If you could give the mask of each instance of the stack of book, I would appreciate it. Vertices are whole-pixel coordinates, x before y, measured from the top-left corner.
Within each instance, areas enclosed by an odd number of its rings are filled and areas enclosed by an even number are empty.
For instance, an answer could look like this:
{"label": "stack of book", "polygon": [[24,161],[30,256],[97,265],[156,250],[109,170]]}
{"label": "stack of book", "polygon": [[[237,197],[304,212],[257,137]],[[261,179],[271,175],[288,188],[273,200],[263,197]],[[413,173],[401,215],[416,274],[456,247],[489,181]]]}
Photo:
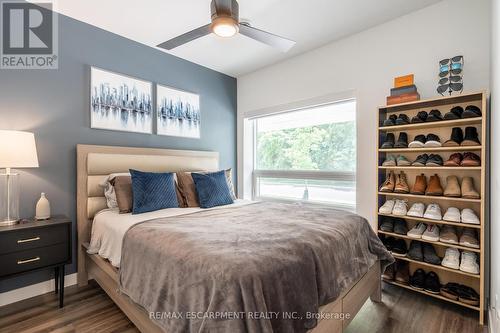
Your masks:
{"label": "stack of book", "polygon": [[420,100],[420,96],[414,83],[414,74],[394,78],[394,88],[391,89],[391,95],[387,97],[387,105],[390,105],[415,101]]}

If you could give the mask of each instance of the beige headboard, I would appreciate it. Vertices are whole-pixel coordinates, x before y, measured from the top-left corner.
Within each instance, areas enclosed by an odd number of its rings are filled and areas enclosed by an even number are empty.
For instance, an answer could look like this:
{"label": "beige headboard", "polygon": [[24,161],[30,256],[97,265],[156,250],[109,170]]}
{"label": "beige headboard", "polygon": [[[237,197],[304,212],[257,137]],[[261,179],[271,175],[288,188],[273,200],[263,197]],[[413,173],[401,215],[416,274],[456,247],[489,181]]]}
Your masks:
{"label": "beige headboard", "polygon": [[210,170],[217,170],[219,166],[219,152],[162,149],[87,145],[77,145],[77,218],[79,253],[82,244],[89,241],[92,219],[97,212],[107,207],[103,189],[99,184],[106,176],[112,173],[118,173],[127,172],[131,169],[154,172],[168,172]]}

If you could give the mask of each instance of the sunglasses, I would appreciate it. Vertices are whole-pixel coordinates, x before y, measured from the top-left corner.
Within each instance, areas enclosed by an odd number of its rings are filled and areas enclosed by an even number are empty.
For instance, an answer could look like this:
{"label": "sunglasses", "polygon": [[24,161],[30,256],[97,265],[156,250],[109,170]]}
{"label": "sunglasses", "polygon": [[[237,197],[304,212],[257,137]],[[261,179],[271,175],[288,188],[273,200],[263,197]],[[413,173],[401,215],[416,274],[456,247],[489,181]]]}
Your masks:
{"label": "sunglasses", "polygon": [[444,96],[445,91],[449,91],[450,95],[453,91],[458,91],[462,92],[463,90],[463,83],[459,82],[461,83],[451,83],[440,85],[437,89],[438,93]]}
{"label": "sunglasses", "polygon": [[444,59],[439,62],[441,66],[447,65],[451,62],[450,61],[453,63],[462,62],[463,60],[463,56],[456,56],[450,59]]}
{"label": "sunglasses", "polygon": [[439,80],[439,85],[443,85],[448,83],[451,82],[460,82],[462,79],[462,77],[457,75],[451,75],[448,77],[444,77]]}

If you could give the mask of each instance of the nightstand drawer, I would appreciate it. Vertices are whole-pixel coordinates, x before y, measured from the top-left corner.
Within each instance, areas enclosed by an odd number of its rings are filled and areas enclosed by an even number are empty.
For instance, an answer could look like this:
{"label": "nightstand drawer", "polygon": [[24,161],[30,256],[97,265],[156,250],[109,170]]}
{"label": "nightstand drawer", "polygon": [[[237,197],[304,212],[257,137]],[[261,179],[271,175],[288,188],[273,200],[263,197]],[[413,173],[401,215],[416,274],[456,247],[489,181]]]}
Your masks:
{"label": "nightstand drawer", "polygon": [[22,229],[10,232],[0,233],[0,255],[15,252],[47,246],[57,244],[63,242],[67,242],[69,235],[69,224],[58,225],[36,228]]}
{"label": "nightstand drawer", "polygon": [[69,247],[67,242],[55,245],[22,251],[1,255],[0,256],[0,262],[2,266],[0,272],[0,276],[4,276],[27,271],[43,267],[64,263],[69,261]]}

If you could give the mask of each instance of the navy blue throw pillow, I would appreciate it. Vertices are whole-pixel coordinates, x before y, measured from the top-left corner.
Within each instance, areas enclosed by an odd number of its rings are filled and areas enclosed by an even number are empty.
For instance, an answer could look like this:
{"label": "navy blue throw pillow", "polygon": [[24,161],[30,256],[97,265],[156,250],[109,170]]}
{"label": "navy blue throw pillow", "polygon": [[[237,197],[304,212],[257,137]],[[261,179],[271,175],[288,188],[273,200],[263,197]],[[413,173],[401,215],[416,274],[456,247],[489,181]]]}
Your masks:
{"label": "navy blue throw pillow", "polygon": [[159,173],[143,172],[130,169],[132,184],[133,205],[132,214],[137,214],[154,211],[167,208],[179,208],[176,192],[173,173]]}
{"label": "navy blue throw pillow", "polygon": [[233,201],[224,170],[218,172],[201,174],[197,173],[191,173],[194,182],[199,202],[201,208],[208,208],[225,205],[232,204]]}

